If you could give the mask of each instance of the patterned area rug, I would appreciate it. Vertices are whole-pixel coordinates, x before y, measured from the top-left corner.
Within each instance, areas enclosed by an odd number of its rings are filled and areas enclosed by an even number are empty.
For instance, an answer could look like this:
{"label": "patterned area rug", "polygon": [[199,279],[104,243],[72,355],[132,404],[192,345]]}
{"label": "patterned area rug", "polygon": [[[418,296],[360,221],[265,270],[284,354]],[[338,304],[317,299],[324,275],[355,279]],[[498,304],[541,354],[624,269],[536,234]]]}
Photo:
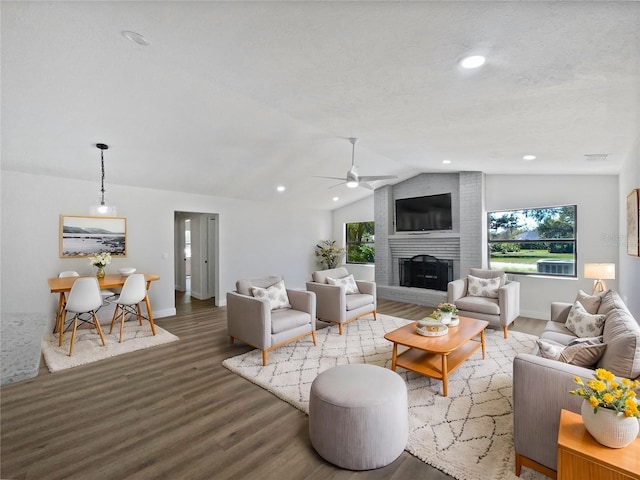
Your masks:
{"label": "patterned area rug", "polygon": [[155,325],[156,335],[152,334],[149,322],[144,322],[141,327],[137,321],[128,321],[125,325],[122,343],[119,343],[119,325],[114,326],[113,333],[108,335],[109,325],[102,325],[105,342],[105,346],[101,345],[100,337],[95,329],[78,329],[76,335],[72,357],[68,355],[71,337],[71,332],[65,332],[62,347],[58,346],[58,334],[48,334],[41,340],[41,346],[45,361],[50,372],[53,372],[90,363],[107,358],[179,340],[178,337]]}
{"label": "patterned area rug", "polygon": [[[442,397],[442,382],[398,368],[398,372],[407,383],[409,407],[409,440],[406,450],[423,461],[459,480],[480,479],[517,479],[514,473],[514,455],[512,433],[512,360],[517,353],[532,351],[536,337],[518,332],[509,332],[509,338],[505,340],[501,331],[486,329],[486,359],[482,359],[482,351],[477,351],[449,377],[449,397]],[[391,362],[392,344],[383,338],[386,333],[407,324],[407,320],[379,314],[377,321],[367,317],[345,325],[345,335],[339,336],[337,324],[317,331],[318,345],[314,346],[310,337],[270,352],[267,366],[262,368],[261,353],[257,350],[227,359],[222,363],[226,368],[258,385],[299,409],[308,414],[308,402],[311,383],[319,373],[333,366],[350,363],[368,363],[390,368]],[[521,479],[541,480],[548,478],[524,467]]]}

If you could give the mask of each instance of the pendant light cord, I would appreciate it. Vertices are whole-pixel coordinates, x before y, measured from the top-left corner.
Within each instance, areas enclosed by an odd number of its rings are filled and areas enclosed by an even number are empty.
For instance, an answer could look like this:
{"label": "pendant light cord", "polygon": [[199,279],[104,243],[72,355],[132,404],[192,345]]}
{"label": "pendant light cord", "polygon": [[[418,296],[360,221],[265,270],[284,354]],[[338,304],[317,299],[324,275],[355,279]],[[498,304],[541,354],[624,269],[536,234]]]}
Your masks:
{"label": "pendant light cord", "polygon": [[105,173],[104,164],[103,151],[101,148],[101,205],[105,205],[104,198],[105,191],[104,186]]}

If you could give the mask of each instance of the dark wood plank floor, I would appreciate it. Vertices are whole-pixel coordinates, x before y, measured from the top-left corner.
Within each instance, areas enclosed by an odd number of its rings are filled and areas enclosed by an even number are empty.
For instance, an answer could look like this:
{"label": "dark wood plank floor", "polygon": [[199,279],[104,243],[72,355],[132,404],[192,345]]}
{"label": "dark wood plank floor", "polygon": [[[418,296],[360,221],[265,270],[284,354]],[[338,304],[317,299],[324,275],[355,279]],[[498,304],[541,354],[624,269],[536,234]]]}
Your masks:
{"label": "dark wood plank floor", "polygon": [[[308,416],[260,388],[222,367],[222,359],[248,351],[248,347],[230,344],[226,332],[226,309],[214,307],[212,301],[198,301],[178,294],[176,301],[178,315],[157,320],[157,324],[180,337],[180,342],[132,353],[51,374],[42,361],[39,377],[2,387],[0,391],[1,423],[0,478],[5,479],[242,479],[420,479],[430,480],[451,478],[405,452],[391,465],[375,471],[355,472],[340,469],[326,462],[314,452],[308,437]],[[417,320],[430,313],[432,308],[380,300],[378,312]],[[519,318],[514,329],[538,333],[543,322]]]}

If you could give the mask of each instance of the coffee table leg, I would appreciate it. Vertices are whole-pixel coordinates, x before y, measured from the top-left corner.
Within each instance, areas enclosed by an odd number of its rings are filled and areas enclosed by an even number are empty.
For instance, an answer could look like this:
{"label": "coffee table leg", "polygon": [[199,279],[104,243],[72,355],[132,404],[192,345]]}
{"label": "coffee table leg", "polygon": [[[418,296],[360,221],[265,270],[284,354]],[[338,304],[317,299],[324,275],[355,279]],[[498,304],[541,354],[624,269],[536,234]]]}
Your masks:
{"label": "coffee table leg", "polygon": [[392,359],[392,364],[391,368],[394,372],[396,369],[397,349],[397,343],[394,342],[393,346]]}
{"label": "coffee table leg", "polygon": [[482,356],[484,360],[485,358],[485,332],[484,328],[481,332],[481,338],[482,352]]}
{"label": "coffee table leg", "polygon": [[442,355],[442,372],[443,392],[443,396],[447,398],[448,392],[448,372],[447,359],[447,355]]}

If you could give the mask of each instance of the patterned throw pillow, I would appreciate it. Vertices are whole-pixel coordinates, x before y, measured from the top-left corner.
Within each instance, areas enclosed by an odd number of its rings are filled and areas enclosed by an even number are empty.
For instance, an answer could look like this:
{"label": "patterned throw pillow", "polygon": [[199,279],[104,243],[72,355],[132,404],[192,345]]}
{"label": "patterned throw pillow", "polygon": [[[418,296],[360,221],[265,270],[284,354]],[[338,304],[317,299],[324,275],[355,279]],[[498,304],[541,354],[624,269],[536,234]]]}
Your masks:
{"label": "patterned throw pillow", "polygon": [[588,313],[579,301],[576,301],[569,312],[565,326],[572,332],[579,337],[592,337],[602,335],[605,319],[605,315],[595,315]]}
{"label": "patterned throw pillow", "polygon": [[253,287],[252,286],[251,291],[254,297],[264,299],[268,299],[272,310],[286,308],[291,308],[285,286],[284,281],[282,280],[267,288]]}
{"label": "patterned throw pillow", "polygon": [[607,345],[594,339],[566,346],[550,340],[542,339],[537,339],[536,343],[538,347],[537,356],[587,368],[593,367],[603,355]]}
{"label": "patterned throw pillow", "polygon": [[500,287],[501,279],[500,277],[490,278],[481,278],[468,275],[468,286],[467,290],[469,296],[475,296],[493,298],[498,298],[498,288]]}
{"label": "patterned throw pillow", "polygon": [[551,340],[537,339],[536,342],[538,349],[537,356],[554,360],[559,360],[563,350],[564,350],[565,346],[556,342],[550,341]]}
{"label": "patterned throw pillow", "polygon": [[345,294],[356,294],[360,293],[354,278],[352,274],[345,277],[337,279],[329,277],[327,277],[327,282],[331,285],[339,285],[337,286],[343,285],[345,288]]}

